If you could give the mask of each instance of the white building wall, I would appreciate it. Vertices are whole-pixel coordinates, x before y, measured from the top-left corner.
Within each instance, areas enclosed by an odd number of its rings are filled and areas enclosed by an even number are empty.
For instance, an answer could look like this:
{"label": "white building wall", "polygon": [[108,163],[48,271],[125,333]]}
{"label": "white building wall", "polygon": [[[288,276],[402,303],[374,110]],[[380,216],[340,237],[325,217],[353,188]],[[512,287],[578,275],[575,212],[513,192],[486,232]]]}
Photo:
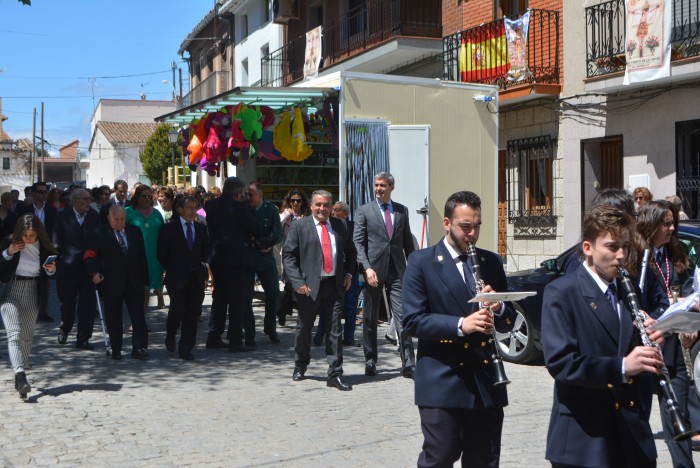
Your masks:
{"label": "white building wall", "polygon": [[107,99],[102,99],[99,102],[91,120],[91,134],[94,134],[97,121],[106,121],[126,123],[153,123],[155,118],[162,115],[167,114],[176,110],[176,104],[171,101],[128,100]]}
{"label": "white building wall", "polygon": [[116,179],[126,180],[131,187],[136,182],[142,181],[143,169],[140,157],[144,147],[131,144],[118,145],[114,147],[99,129],[95,136],[90,157],[90,167],[86,178],[88,187],[104,185],[112,186]]}

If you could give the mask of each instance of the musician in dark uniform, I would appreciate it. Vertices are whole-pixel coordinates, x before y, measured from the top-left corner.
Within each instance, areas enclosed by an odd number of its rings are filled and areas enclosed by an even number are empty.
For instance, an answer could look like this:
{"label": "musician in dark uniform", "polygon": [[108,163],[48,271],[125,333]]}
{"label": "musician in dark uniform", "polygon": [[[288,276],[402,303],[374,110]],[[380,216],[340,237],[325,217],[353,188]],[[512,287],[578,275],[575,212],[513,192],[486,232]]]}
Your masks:
{"label": "musician in dark uniform", "polygon": [[[649,420],[653,376],[663,364],[660,353],[653,347],[640,345],[627,302],[622,292],[617,267],[625,264],[630,250],[630,235],[634,228],[634,219],[623,211],[609,206],[599,205],[589,209],[584,218],[582,250],[586,259],[575,272],[553,282],[545,288],[542,311],[543,346],[546,366],[555,381],[554,396],[547,441],[546,458],[556,467],[656,467],[656,448]],[[662,339],[662,332],[649,332],[649,338],[654,341]],[[645,327],[654,322],[646,320]]]}
{"label": "musician in dark uniform", "polygon": [[[477,294],[473,267],[466,254],[469,243],[476,244],[479,238],[481,223],[481,201],[475,193],[465,191],[452,194],[445,203],[444,218],[445,237],[434,246],[412,252],[403,281],[403,325],[408,334],[419,339],[415,375],[415,402],[419,409],[424,440],[423,450],[418,459],[418,467],[450,466],[461,457],[463,466],[497,467],[499,463],[504,408],[508,402],[505,386],[494,386],[497,374],[491,359],[490,334],[494,327],[503,332],[510,330],[515,317],[514,309],[502,303],[483,303],[489,310],[467,302]],[[476,248],[484,285],[482,292],[507,291],[507,282],[500,257],[492,252]]]}

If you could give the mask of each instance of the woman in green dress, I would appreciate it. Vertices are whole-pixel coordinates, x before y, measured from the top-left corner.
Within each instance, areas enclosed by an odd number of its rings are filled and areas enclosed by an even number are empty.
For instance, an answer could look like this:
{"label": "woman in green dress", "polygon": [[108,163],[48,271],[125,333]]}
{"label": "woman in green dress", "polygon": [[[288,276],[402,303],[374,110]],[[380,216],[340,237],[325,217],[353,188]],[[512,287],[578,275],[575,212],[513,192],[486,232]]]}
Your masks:
{"label": "woman in green dress", "polygon": [[[165,308],[163,296],[163,269],[156,256],[158,238],[161,227],[164,223],[163,217],[159,211],[155,209],[153,205],[152,190],[148,185],[139,185],[135,190],[130,206],[126,208],[126,222],[140,229],[143,235],[148,266],[149,282],[149,290],[153,290],[158,299],[158,309]],[[145,310],[147,310],[149,297],[150,295],[146,293],[145,300]]]}

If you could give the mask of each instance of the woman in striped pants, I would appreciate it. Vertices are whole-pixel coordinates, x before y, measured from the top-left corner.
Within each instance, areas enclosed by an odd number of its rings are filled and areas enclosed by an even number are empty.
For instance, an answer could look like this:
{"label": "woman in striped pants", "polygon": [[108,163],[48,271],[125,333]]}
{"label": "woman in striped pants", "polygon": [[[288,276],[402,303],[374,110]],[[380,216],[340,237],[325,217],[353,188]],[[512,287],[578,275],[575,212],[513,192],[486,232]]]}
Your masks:
{"label": "woman in striped pants", "polygon": [[15,388],[24,400],[31,389],[26,377],[25,369],[28,365],[28,359],[32,344],[32,340],[39,309],[40,287],[40,275],[53,275],[55,271],[55,256],[51,262],[47,262],[49,255],[55,255],[56,251],[51,244],[47,232],[38,218],[32,214],[25,214],[19,218],[11,238],[4,241],[0,247],[0,270],[4,281],[9,280],[0,299],[0,311],[7,333],[9,355],[15,375]]}

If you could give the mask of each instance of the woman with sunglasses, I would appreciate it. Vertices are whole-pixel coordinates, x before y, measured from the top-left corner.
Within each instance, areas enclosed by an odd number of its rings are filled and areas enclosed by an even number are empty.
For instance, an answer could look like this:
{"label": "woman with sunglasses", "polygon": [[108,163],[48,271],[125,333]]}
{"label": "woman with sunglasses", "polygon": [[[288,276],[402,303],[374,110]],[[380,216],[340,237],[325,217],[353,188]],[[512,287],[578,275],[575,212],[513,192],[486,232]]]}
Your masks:
{"label": "woman with sunglasses", "polygon": [[31,389],[26,377],[25,370],[28,366],[28,360],[32,345],[33,335],[40,307],[41,287],[49,282],[39,281],[40,277],[54,275],[56,266],[55,259],[48,256],[57,254],[40,220],[32,214],[24,214],[18,219],[11,238],[3,240],[0,246],[0,280],[8,283],[0,295],[0,313],[6,329],[9,355],[12,367],[15,373],[15,388],[22,399],[26,399],[27,395]]}
{"label": "woman with sunglasses", "polygon": [[640,207],[650,202],[653,198],[653,196],[649,189],[645,187],[638,187],[633,190],[633,195],[637,211],[639,211]]}
{"label": "woman with sunglasses", "polygon": [[[149,290],[153,290],[157,297],[158,301],[157,309],[161,309],[165,307],[163,295],[163,269],[156,256],[158,238],[161,227],[165,222],[160,212],[154,208],[153,201],[152,190],[150,186],[143,184],[135,188],[130,207],[126,207],[126,222],[139,228],[143,234],[148,268],[149,282]],[[147,310],[148,306],[149,294],[145,294],[145,299],[144,310]]]}
{"label": "woman with sunglasses", "polygon": [[[280,220],[282,225],[283,235],[282,241],[279,245],[281,249],[285,242],[287,233],[293,222],[311,214],[310,204],[307,195],[299,189],[296,188],[289,191],[284,199],[280,209]],[[280,298],[280,306],[277,312],[278,322],[283,327],[286,323],[286,315],[292,315],[293,309],[293,297],[291,284],[287,279],[283,271],[282,276],[284,283],[284,289]]]}
{"label": "woman with sunglasses", "polygon": [[109,201],[111,194],[111,190],[109,186],[105,185],[98,187],[94,187],[91,191],[91,193],[93,200],[90,204],[90,208],[91,208],[99,213],[103,205]]}

